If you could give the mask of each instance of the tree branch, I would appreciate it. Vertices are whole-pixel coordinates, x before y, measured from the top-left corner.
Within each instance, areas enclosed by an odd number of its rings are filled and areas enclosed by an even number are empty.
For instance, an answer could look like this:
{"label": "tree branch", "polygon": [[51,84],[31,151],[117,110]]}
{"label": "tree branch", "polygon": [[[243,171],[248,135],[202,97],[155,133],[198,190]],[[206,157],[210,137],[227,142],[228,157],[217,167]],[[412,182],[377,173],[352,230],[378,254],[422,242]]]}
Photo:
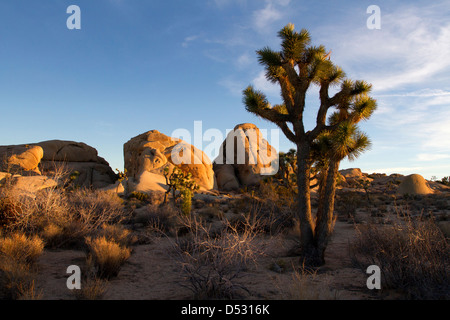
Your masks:
{"label": "tree branch", "polygon": [[285,135],[291,142],[296,143],[297,143],[296,135],[289,129],[286,122],[276,122],[276,125],[282,130]]}

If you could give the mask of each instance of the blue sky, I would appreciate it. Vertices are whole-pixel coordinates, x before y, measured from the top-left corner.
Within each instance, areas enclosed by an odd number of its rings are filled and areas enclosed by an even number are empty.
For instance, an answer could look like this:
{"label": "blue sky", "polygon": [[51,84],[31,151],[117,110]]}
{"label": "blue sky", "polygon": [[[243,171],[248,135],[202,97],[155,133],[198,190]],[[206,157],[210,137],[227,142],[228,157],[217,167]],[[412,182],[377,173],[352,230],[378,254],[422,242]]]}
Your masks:
{"label": "blue sky", "polygon": [[[340,168],[357,167],[368,173],[376,172],[409,174],[420,173],[426,178],[449,176],[450,169],[450,3],[446,1],[357,1],[231,0],[156,1],[140,0],[45,0],[41,1],[3,0],[0,4],[0,145],[29,143],[54,139],[81,141],[95,147],[113,168],[123,168],[123,144],[136,135],[154,129],[169,135],[179,128],[194,131],[194,121],[202,121],[203,130],[214,128],[225,132],[240,123],[250,122],[270,132],[275,126],[246,112],[242,100],[242,91],[249,83],[267,93],[271,103],[280,102],[279,89],[265,81],[262,67],[257,62],[255,51],[267,45],[278,51],[280,42],[275,33],[288,23],[294,23],[297,29],[305,28],[310,31],[313,45],[323,44],[332,51],[332,60],[343,68],[350,79],[363,79],[373,84],[372,96],[378,100],[378,109],[371,119],[360,127],[372,138],[373,148],[353,163],[344,162]],[[66,25],[68,5],[78,5],[81,10],[81,30],[69,30]],[[366,11],[371,4],[381,8],[381,30],[370,30],[365,23],[370,16]],[[319,104],[313,87],[308,102],[306,126],[311,128]],[[293,146],[281,134],[280,151],[286,151]]]}

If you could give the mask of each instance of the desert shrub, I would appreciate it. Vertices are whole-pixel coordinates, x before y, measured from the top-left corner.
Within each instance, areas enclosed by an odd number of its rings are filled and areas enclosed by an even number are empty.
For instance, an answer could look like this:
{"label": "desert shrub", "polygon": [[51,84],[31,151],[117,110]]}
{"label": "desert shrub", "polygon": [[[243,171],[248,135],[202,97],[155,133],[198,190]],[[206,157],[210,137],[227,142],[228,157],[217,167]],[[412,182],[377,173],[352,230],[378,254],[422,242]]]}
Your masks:
{"label": "desert shrub", "polygon": [[295,204],[295,193],[289,188],[283,185],[281,185],[272,179],[265,179],[260,182],[259,187],[259,191],[260,197],[270,203],[279,208],[285,207],[292,208]]}
{"label": "desert shrub", "polygon": [[128,215],[124,209],[122,201],[117,195],[97,190],[79,189],[68,191],[62,188],[55,187],[39,191],[33,197],[22,194],[16,194],[6,191],[0,194],[0,203],[3,203],[4,215],[8,217],[4,228],[12,231],[16,230],[28,233],[39,234],[46,240],[49,247],[56,247],[77,246],[83,243],[84,237],[99,230],[103,224],[110,224],[122,222]]}
{"label": "desert shrub", "polygon": [[136,199],[140,201],[146,201],[151,197],[147,194],[142,192],[134,191],[133,192],[132,191],[128,197],[128,198],[132,199]]}
{"label": "desert shrub", "polygon": [[301,267],[293,272],[292,276],[292,280],[286,288],[281,288],[282,294],[284,300],[336,300],[340,298],[340,292],[330,287],[326,280],[317,281],[317,270],[313,271],[308,268]]}
{"label": "desert shrub", "polygon": [[124,220],[127,216],[123,209],[123,200],[115,194],[96,190],[82,189],[84,190],[78,190],[69,194],[69,203],[73,211],[72,214],[84,225],[88,226],[92,229],[98,229],[105,223],[118,223]]}
{"label": "desert shrub", "polygon": [[174,257],[180,265],[184,277],[182,285],[191,290],[195,299],[232,299],[242,297],[244,292],[248,292],[247,288],[241,284],[238,280],[248,268],[250,264],[254,263],[260,251],[255,244],[256,233],[252,232],[253,228],[248,228],[246,233],[241,233],[234,229],[229,228],[220,234],[211,235],[208,228],[201,223],[202,222],[190,217],[185,219],[186,227],[190,230],[189,236],[180,241],[178,239],[174,244]]}
{"label": "desert shrub", "polygon": [[24,234],[20,233],[14,233],[9,236],[2,239],[0,239],[0,252],[4,255],[8,256],[26,265],[31,265],[35,263],[37,259],[42,253],[44,248],[44,244],[42,240],[37,236],[29,237]]}
{"label": "desert shrub", "polygon": [[11,188],[1,188],[0,193],[0,197],[1,209],[5,228],[31,232],[35,232],[43,226],[46,222],[51,221],[58,223],[61,219],[65,219],[67,208],[68,210],[67,202],[61,189],[53,188],[42,190],[33,195],[16,192]]}
{"label": "desert shrub", "polygon": [[440,180],[436,182],[438,182],[444,185],[449,186],[450,186],[450,176],[446,176],[448,177],[444,177]]}
{"label": "desert shrub", "polygon": [[449,203],[447,199],[438,199],[434,204],[437,209],[442,210],[446,210],[450,209],[450,207]]}
{"label": "desert shrub", "polygon": [[38,299],[42,296],[37,291],[35,287],[34,272],[36,261],[43,251],[44,245],[42,240],[38,236],[29,237],[21,233],[14,233],[0,239],[0,299],[22,299],[27,300]]}
{"label": "desert shrub", "polygon": [[98,278],[93,278],[95,279],[89,279],[84,282],[80,290],[75,290],[75,297],[79,300],[101,300],[104,295],[106,291],[107,287],[107,280],[103,280]]}
{"label": "desert shrub", "polygon": [[448,276],[450,255],[448,243],[442,233],[433,221],[428,220],[423,222],[406,219],[406,222],[398,222],[390,226],[362,225],[358,227],[358,237],[351,247],[352,257],[353,262],[365,270],[370,265],[378,265],[382,271],[382,287],[399,290],[404,293],[407,298],[416,299],[430,299],[449,298],[449,290],[450,280]]}
{"label": "desert shrub", "polygon": [[102,299],[107,290],[108,284],[108,280],[98,277],[96,264],[95,266],[92,256],[88,256],[85,264],[80,267],[82,268],[81,273],[82,277],[81,282],[81,289],[75,290],[73,291],[76,299],[79,300],[98,300]]}
{"label": "desert shrub", "polygon": [[0,300],[36,300],[40,298],[41,294],[37,292],[35,285],[35,278],[33,270],[27,265],[18,261],[11,257],[0,254]]}
{"label": "desert shrub", "polygon": [[335,210],[338,216],[338,220],[355,220],[356,216],[357,209],[364,203],[363,196],[355,192],[342,192],[337,195],[336,199]]}
{"label": "desert shrub", "polygon": [[294,218],[295,207],[281,204],[274,201],[269,198],[250,196],[244,196],[231,202],[232,209],[238,216],[233,218],[230,222],[230,224],[239,230],[243,227],[248,227],[248,221],[254,222],[250,225],[256,226],[262,231],[269,234],[275,234],[284,232],[291,229],[295,225]]}
{"label": "desert shrub", "polygon": [[130,230],[126,229],[123,225],[118,224],[114,225],[107,224],[103,224],[100,230],[96,232],[96,237],[105,237],[107,240],[115,242],[124,247],[132,244],[133,240],[132,234]]}
{"label": "desert shrub", "polygon": [[220,220],[224,218],[224,214],[220,207],[220,205],[216,203],[207,203],[209,204],[204,204],[203,207],[197,210],[196,211],[197,216],[198,216],[208,222],[211,222],[215,220]]}
{"label": "desert shrub", "polygon": [[62,243],[65,241],[68,233],[64,228],[58,225],[53,223],[49,223],[43,227],[41,232],[39,233],[42,238],[45,242],[46,247],[51,248],[56,248]]}
{"label": "desert shrub", "polygon": [[160,206],[156,205],[146,205],[145,210],[141,210],[134,218],[134,223],[141,223],[145,226],[154,231],[158,234],[162,234],[166,235],[173,236],[177,234],[177,228],[179,220],[180,214],[179,209],[170,204]]}
{"label": "desert shrub", "polygon": [[86,244],[88,248],[88,257],[91,257],[96,267],[97,274],[100,279],[110,279],[117,276],[122,266],[128,259],[131,253],[130,249],[121,246],[117,243],[102,236],[98,238],[93,239],[89,237],[86,238]]}
{"label": "desert shrub", "polygon": [[284,273],[287,271],[288,267],[288,266],[285,260],[281,259],[277,259],[279,260],[274,261],[270,264],[269,269],[270,270],[277,273]]}

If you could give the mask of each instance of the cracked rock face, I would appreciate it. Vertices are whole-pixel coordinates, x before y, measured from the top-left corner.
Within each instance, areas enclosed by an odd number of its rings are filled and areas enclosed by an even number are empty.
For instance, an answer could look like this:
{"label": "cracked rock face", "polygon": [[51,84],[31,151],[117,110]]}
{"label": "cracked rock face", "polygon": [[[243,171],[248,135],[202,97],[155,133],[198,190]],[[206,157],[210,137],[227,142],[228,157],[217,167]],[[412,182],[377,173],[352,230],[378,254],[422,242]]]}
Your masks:
{"label": "cracked rock face", "polygon": [[220,148],[219,156],[214,161],[214,171],[216,176],[218,188],[225,191],[235,190],[243,186],[249,186],[256,185],[262,180],[263,176],[275,174],[278,170],[278,153],[264,138],[258,127],[250,123],[244,123],[236,126],[232,132],[230,132]]}
{"label": "cracked rock face", "polygon": [[[135,189],[139,191],[150,191],[152,185],[160,185],[165,185],[164,170],[167,166],[171,172],[175,166],[188,173],[192,173],[192,179],[199,185],[201,189],[208,190],[214,189],[215,183],[214,174],[210,160],[202,151],[182,140],[169,137],[156,130],[152,130],[137,136],[129,140],[124,146],[124,157],[125,167],[128,177],[133,179],[136,185]],[[143,187],[140,190],[139,186]]]}

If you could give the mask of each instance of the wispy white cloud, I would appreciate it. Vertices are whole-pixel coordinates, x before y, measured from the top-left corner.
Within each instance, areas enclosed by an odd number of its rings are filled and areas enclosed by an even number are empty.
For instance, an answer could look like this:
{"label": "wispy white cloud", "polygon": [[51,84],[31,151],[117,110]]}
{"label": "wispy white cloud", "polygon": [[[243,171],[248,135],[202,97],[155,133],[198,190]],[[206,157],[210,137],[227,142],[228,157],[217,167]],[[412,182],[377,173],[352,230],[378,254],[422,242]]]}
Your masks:
{"label": "wispy white cloud", "polygon": [[237,67],[241,69],[252,64],[253,62],[252,58],[247,52],[245,53],[244,53],[237,58],[236,63]]}
{"label": "wispy white cloud", "polygon": [[335,31],[327,34],[330,25],[325,25],[321,30],[323,42],[332,47],[334,56],[347,72],[370,81],[373,85],[374,91],[379,92],[386,92],[404,88],[409,85],[419,85],[427,81],[437,81],[437,77],[448,74],[450,67],[450,24],[447,17],[438,13],[434,5],[418,7],[404,5],[389,11],[381,9],[382,30],[372,30],[349,23],[336,27]]}
{"label": "wispy white cloud", "polygon": [[[347,19],[336,13],[337,19],[342,19],[343,23],[325,22],[310,29],[314,45],[322,44],[333,51],[332,60],[343,68],[351,79],[363,79],[373,84],[373,95],[378,101],[378,109],[370,121],[361,125],[363,129],[373,139],[374,145],[370,153],[370,162],[377,172],[408,173],[428,172],[432,174],[450,167],[445,165],[450,157],[450,129],[450,29],[450,23],[444,12],[450,11],[450,4],[442,1],[431,4],[401,4],[391,5],[387,11],[387,5],[380,4],[382,11],[382,30],[370,30],[365,26],[366,10],[350,8]],[[266,80],[264,71],[261,66],[256,67],[256,56],[248,53],[267,45],[277,49],[279,39],[275,34],[284,23],[298,21],[290,19],[293,8],[300,8],[293,1],[273,0],[261,1],[240,26],[214,43],[233,52],[228,57],[229,61],[234,61],[235,73],[219,83],[235,96],[242,96],[242,91],[249,83],[267,95],[271,103],[275,104],[280,97],[280,88]],[[248,73],[241,78],[238,72],[242,74],[243,68],[249,62],[254,63],[244,70]],[[360,10],[360,19],[355,18],[355,11]],[[393,155],[392,159],[386,155]]]}
{"label": "wispy white cloud", "polygon": [[439,160],[446,159],[450,158],[450,155],[448,154],[434,154],[422,153],[417,155],[417,160],[420,161],[434,161]]}
{"label": "wispy white cloud", "polygon": [[264,33],[271,29],[273,23],[277,22],[281,20],[286,17],[285,11],[281,8],[288,6],[291,0],[266,0],[266,4],[265,7],[254,11],[253,16],[253,27],[256,31]]}
{"label": "wispy white cloud", "polygon": [[187,48],[191,42],[195,41],[196,40],[201,36],[197,35],[193,35],[191,36],[185,37],[185,38],[182,44],[182,47]]}
{"label": "wispy white cloud", "polygon": [[424,88],[426,89],[422,89],[415,91],[403,93],[396,93],[386,94],[376,95],[379,97],[441,97],[450,96],[450,91],[448,91],[440,89],[436,89]]}

